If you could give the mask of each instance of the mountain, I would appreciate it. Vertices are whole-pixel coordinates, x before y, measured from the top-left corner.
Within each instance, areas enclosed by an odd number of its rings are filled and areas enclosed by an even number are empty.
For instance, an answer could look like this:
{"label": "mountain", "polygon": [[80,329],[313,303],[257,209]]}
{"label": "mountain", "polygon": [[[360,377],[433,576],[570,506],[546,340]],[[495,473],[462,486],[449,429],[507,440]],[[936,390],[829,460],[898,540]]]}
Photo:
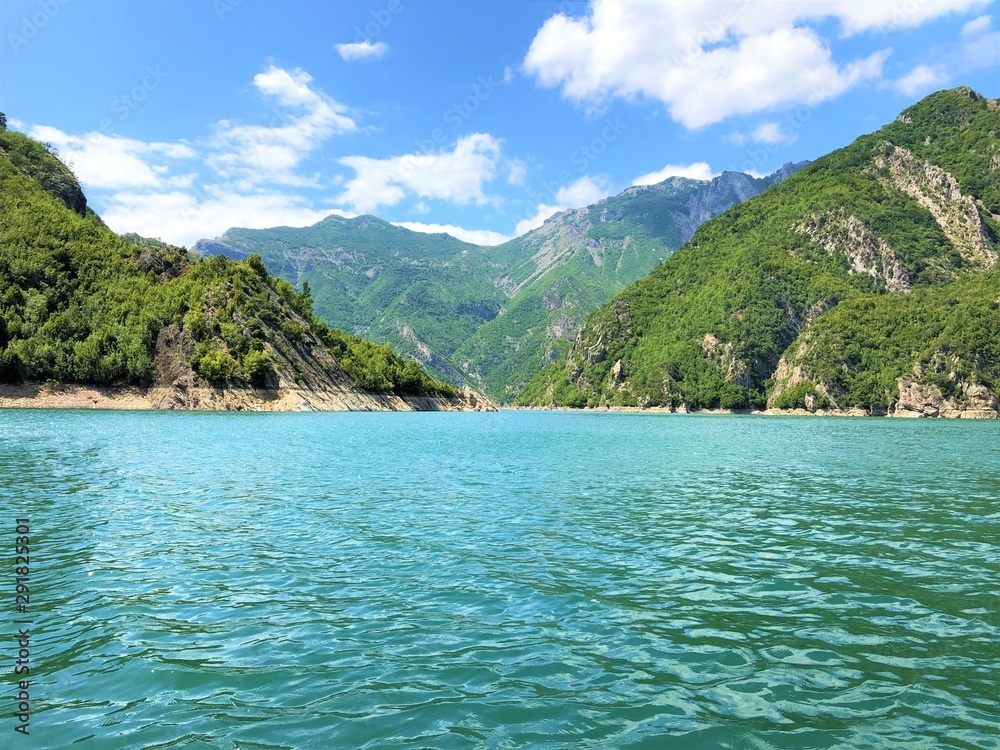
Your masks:
{"label": "mountain", "polygon": [[521,403],[531,405],[660,407],[674,409],[766,407],[844,410],[905,415],[997,416],[1000,367],[1000,268],[996,267],[1000,226],[1000,103],[964,88],[936,93],[905,110],[892,124],[810,164],[783,183],[704,224],[684,247],[588,318],[567,356],[540,373],[522,393]]}
{"label": "mountain", "polygon": [[258,256],[239,263],[218,257],[203,261],[180,248],[132,235],[116,236],[89,207],[76,179],[47,147],[19,133],[0,128],[0,403],[26,405],[45,403],[77,403],[82,387],[101,405],[127,404],[147,408],[256,409],[451,409],[490,408],[471,393],[461,394],[453,386],[430,379],[414,362],[403,360],[390,349],[332,329],[315,319],[308,294],[296,292],[287,281],[270,277]]}
{"label": "mountain", "polygon": [[259,253],[269,271],[297,285],[308,284],[318,316],[331,325],[374,340],[390,342],[402,354],[416,359],[438,376],[459,383],[470,383],[500,401],[510,401],[541,366],[564,354],[586,316],[633,281],[643,276],[687,239],[703,221],[783,180],[803,165],[787,165],[773,175],[758,179],[745,174],[728,172],[710,181],[674,178],[654,186],[634,188],[590,207],[558,213],[536,230],[497,247],[477,247],[444,234],[430,235],[409,231],[368,215],[348,220],[334,215],[306,228],[230,229],[221,237],[196,243],[199,253],[241,259]]}
{"label": "mountain", "polygon": [[500,314],[485,323],[453,354],[452,361],[476,384],[503,402],[512,400],[541,367],[565,354],[587,316],[680,247],[705,220],[785,179],[805,164],[790,164],[766,178],[755,178],[744,173],[727,172],[709,181],[674,178],[649,187],[635,187],[583,209],[565,211],[549,219],[543,226],[492,250],[493,257],[504,258],[503,273],[498,282],[507,297]]}

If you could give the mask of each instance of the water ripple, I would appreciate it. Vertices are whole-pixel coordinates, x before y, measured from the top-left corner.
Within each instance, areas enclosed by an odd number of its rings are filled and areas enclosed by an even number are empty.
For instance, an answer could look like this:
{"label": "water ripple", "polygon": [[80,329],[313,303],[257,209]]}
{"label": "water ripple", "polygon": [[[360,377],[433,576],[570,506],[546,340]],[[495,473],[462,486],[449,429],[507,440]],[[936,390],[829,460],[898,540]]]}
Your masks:
{"label": "water ripple", "polygon": [[0,508],[5,518],[31,513],[33,543],[33,747],[170,748],[863,748],[998,748],[1000,732],[1000,424],[522,413],[490,415],[222,415],[6,411],[0,414]]}

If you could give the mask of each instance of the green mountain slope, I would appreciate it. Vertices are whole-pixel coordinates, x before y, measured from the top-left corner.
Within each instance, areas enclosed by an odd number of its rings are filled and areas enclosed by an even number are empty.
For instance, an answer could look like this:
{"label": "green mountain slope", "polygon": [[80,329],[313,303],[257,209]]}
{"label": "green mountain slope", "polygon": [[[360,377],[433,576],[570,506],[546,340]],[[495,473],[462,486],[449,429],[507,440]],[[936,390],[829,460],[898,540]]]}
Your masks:
{"label": "green mountain slope", "polygon": [[591,316],[567,356],[538,375],[520,397],[523,404],[664,406],[677,408],[822,407],[929,413],[995,413],[1000,326],[998,272],[994,270],[1000,221],[1000,105],[965,88],[936,93],[903,112],[893,123],[809,165],[782,184],[703,225],[685,247]]}
{"label": "green mountain slope", "polygon": [[549,220],[540,228],[495,249],[509,258],[500,282],[510,295],[501,314],[483,324],[453,357],[453,361],[480,386],[503,402],[511,401],[541,367],[565,354],[587,316],[682,245],[702,222],[781,181],[804,165],[789,164],[770,176],[757,179],[742,173],[727,172],[708,182],[675,177],[653,186],[635,187],[587,208],[568,211]]}
{"label": "green mountain slope", "polygon": [[236,263],[220,257],[202,261],[181,249],[133,235],[118,237],[88,207],[74,175],[42,145],[20,133],[0,130],[0,383],[51,381],[108,386],[127,384],[161,388],[163,405],[197,407],[188,396],[196,390],[213,403],[225,404],[224,391],[244,393],[230,403],[254,409],[263,400],[279,401],[288,391],[301,391],[307,405],[323,408],[309,393],[328,394],[327,402],[352,398],[359,408],[378,408],[378,401],[359,395],[362,390],[375,394],[456,398],[456,389],[431,378],[387,348],[328,328],[314,317],[309,296],[295,291],[287,281],[269,277],[259,257]]}
{"label": "green mountain slope", "polygon": [[451,353],[484,322],[496,315],[506,298],[492,282],[500,270],[485,250],[444,234],[432,235],[413,232],[368,215],[352,219],[331,216],[313,226],[302,228],[279,227],[265,230],[231,229],[215,241],[200,240],[196,249],[206,255],[219,254],[238,259],[259,253],[270,271],[298,286],[308,283],[317,315],[329,324],[376,341],[391,342],[403,355],[419,360],[440,376],[459,383],[466,379],[450,362]]}
{"label": "green mountain slope", "polygon": [[260,253],[270,271],[296,284],[309,284],[318,316],[330,324],[374,340],[391,342],[398,351],[423,363],[433,373],[457,383],[471,383],[496,399],[509,402],[540,367],[565,352],[586,316],[652,268],[687,239],[702,221],[782,180],[801,165],[789,165],[768,178],[758,179],[739,173],[727,173],[709,182],[675,178],[651,187],[634,188],[588,208],[563,212],[528,234],[497,247],[483,248],[447,236],[415,233],[369,216],[348,219],[332,216],[308,228],[231,229],[218,239],[198,242],[199,252],[238,258]]}

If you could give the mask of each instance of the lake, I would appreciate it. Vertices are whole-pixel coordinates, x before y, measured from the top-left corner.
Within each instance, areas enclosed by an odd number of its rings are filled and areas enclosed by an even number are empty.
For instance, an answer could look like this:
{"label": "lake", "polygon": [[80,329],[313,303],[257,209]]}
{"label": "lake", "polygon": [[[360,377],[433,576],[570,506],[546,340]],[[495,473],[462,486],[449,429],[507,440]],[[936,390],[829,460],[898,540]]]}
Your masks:
{"label": "lake", "polygon": [[[30,739],[15,734],[13,669],[19,646],[9,638],[0,652],[6,681],[1,746],[15,748],[375,748],[1000,748],[1000,422],[504,411],[498,414],[217,414],[213,413],[0,411],[0,545],[5,563],[2,621],[31,618]],[[21,616],[14,611],[15,517],[30,517],[30,608]]]}

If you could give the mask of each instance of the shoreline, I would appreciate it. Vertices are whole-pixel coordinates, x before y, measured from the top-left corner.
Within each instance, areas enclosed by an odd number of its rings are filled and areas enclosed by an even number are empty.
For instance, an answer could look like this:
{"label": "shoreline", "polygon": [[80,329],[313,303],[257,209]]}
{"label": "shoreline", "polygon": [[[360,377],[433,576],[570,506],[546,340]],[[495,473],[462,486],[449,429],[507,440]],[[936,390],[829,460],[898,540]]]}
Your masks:
{"label": "shoreline", "polygon": [[144,387],[131,385],[109,386],[28,382],[0,385],[0,409],[73,409],[131,411],[276,412],[366,411],[373,412],[459,411],[474,412],[496,411],[498,407],[468,388],[456,397],[401,395],[393,393],[374,393],[347,388],[315,390],[296,387],[283,387],[276,389],[157,386]]}
{"label": "shoreline", "polygon": [[772,416],[858,418],[921,419],[960,419],[985,421],[1000,419],[1000,412],[989,409],[951,410],[943,414],[929,414],[907,410],[902,411],[870,410],[855,408],[840,410],[819,409],[812,411],[805,409],[738,409],[734,410],[717,408],[705,409],[694,409],[663,407],[633,407],[623,406],[585,407],[527,406],[501,405],[500,409],[531,411],[553,411],[583,413],[633,413],[695,415],[717,415]]}

